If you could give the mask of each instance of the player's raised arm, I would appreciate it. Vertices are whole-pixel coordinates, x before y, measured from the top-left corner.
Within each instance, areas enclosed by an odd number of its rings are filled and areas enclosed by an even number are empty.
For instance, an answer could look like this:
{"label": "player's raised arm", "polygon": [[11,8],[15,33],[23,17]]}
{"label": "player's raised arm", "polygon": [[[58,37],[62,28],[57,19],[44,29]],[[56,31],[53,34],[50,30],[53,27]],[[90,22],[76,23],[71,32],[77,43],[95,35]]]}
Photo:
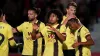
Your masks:
{"label": "player's raised arm", "polygon": [[60,39],[60,40],[65,41],[66,37],[66,36],[60,33],[60,31],[59,31],[55,28],[51,26],[50,27],[49,29],[55,32]]}

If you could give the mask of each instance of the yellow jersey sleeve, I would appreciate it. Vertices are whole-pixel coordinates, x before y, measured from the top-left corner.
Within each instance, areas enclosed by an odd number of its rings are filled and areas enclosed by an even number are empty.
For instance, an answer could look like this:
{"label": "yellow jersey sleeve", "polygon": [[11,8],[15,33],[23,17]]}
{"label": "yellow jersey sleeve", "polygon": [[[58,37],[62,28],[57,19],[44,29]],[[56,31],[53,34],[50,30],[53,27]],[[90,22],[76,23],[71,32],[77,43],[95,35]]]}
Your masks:
{"label": "yellow jersey sleeve", "polygon": [[9,24],[8,27],[8,36],[9,42],[11,46],[15,46],[16,44],[16,43],[13,38],[13,35],[12,28]]}
{"label": "yellow jersey sleeve", "polygon": [[10,45],[12,46],[16,46],[16,41],[15,43],[14,39],[13,39],[9,41]]}
{"label": "yellow jersey sleeve", "polygon": [[13,36],[12,28],[9,24],[8,29],[8,36],[7,34],[8,39],[12,38]]}
{"label": "yellow jersey sleeve", "polygon": [[17,26],[17,30],[20,32],[24,31],[23,30],[23,27],[24,23],[20,24],[22,25]]}
{"label": "yellow jersey sleeve", "polygon": [[81,29],[81,34],[82,36],[86,36],[91,33],[89,31],[86,27],[83,26],[82,31]]}

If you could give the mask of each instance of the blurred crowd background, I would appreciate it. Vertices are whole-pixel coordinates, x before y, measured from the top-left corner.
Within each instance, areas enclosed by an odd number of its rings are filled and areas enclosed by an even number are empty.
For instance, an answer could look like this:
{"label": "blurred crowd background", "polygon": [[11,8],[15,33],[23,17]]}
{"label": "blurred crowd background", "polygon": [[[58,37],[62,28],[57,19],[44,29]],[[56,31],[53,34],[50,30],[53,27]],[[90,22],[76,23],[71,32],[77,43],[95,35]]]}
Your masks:
{"label": "blurred crowd background", "polygon": [[[3,10],[6,15],[6,19],[9,24],[14,27],[18,26],[19,25],[25,21],[26,21],[28,20],[27,15],[27,9],[31,8],[29,7],[34,7],[41,8],[41,13],[39,15],[38,19],[44,22],[44,19],[47,12],[52,9],[57,9],[61,10],[63,14],[65,14],[65,10],[68,3],[72,1],[76,2],[78,7],[77,8],[76,14],[77,16],[86,27],[89,28],[90,31],[94,31],[94,24],[95,24],[99,23],[100,13],[100,0],[0,0],[0,8],[3,9]],[[20,53],[22,48],[22,47],[20,48],[16,48],[12,49],[11,47],[10,51],[12,53]],[[21,37],[23,36],[20,34],[14,34],[16,35],[14,36],[19,38],[15,38],[17,42],[23,42],[21,41],[22,39]]]}

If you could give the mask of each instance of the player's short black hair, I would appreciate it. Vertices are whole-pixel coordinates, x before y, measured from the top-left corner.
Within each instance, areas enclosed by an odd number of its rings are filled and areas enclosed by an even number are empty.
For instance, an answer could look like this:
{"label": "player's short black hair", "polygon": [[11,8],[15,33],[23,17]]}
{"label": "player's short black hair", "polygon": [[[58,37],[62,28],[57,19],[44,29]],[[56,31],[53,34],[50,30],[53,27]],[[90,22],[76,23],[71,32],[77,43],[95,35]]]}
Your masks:
{"label": "player's short black hair", "polygon": [[0,18],[3,13],[2,9],[0,9]]}
{"label": "player's short black hair", "polygon": [[35,11],[36,14],[39,15],[41,11],[41,9],[39,8],[31,7],[33,8],[29,8],[28,10],[32,10]]}
{"label": "player's short black hair", "polygon": [[48,23],[49,18],[52,13],[55,13],[53,14],[57,15],[59,25],[60,24],[63,18],[63,15],[61,11],[56,9],[53,9],[49,11],[46,16],[45,21],[47,23]]}
{"label": "player's short black hair", "polygon": [[67,10],[70,6],[75,6],[73,7],[77,8],[77,4],[74,2],[70,2],[67,6]]}
{"label": "player's short black hair", "polygon": [[70,18],[72,19],[68,20],[67,24],[70,25],[70,22],[79,23],[78,19],[74,18]]}

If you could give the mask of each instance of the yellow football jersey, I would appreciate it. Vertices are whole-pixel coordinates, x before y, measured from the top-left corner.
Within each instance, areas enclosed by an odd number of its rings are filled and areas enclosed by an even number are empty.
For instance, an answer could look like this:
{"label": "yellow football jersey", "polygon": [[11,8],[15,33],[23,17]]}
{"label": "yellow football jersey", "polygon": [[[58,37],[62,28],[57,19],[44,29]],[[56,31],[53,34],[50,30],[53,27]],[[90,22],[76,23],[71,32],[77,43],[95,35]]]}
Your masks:
{"label": "yellow football jersey", "polygon": [[9,48],[8,44],[9,38],[10,40],[13,36],[13,34],[11,26],[5,23],[1,22],[0,23],[0,56],[8,56]]}
{"label": "yellow football jersey", "polygon": [[[75,40],[78,41],[78,36],[80,36],[81,39],[81,42],[86,42],[87,40],[86,40],[86,37],[87,35],[90,34],[89,30],[85,26],[82,26],[75,32]],[[82,52],[82,56],[91,56],[90,46],[82,46],[82,50],[80,50]],[[80,53],[78,48],[76,48],[76,56],[79,56],[79,54]],[[81,28],[81,29],[80,28]],[[80,30],[79,30],[80,29]]]}
{"label": "yellow football jersey", "polygon": [[[34,25],[33,27],[31,22],[25,22],[23,23],[19,26],[17,28],[18,31],[23,33],[23,38],[24,44],[23,48],[22,55],[30,55],[41,56],[42,52],[42,38],[40,38],[36,40],[32,40],[32,38],[31,34],[33,30]],[[39,27],[39,31],[40,31],[45,27],[44,23],[40,22],[40,26]],[[36,23],[38,23],[39,21],[37,19]]]}
{"label": "yellow football jersey", "polygon": [[[62,45],[62,43],[59,39],[54,32],[48,29],[49,27],[50,26],[46,26],[41,32],[44,37],[45,43],[45,48],[43,56],[63,56]],[[63,33],[61,34],[66,33],[66,28],[63,24],[60,28],[60,29],[57,28],[59,24],[54,25],[52,26],[57,29],[59,31],[61,32],[59,33]]]}
{"label": "yellow football jersey", "polygon": [[63,48],[64,50],[68,50],[75,49],[71,46],[75,43],[75,37],[71,32],[69,28],[70,27],[67,27],[66,32],[66,39],[63,43]]}
{"label": "yellow football jersey", "polygon": [[[66,35],[66,39],[63,43],[63,48],[64,50],[68,50],[75,49],[71,46],[75,43],[75,37],[71,32],[70,28],[68,27],[67,26]],[[66,18],[67,20],[67,16],[63,16],[63,21],[62,19],[61,25],[63,23]],[[78,18],[75,19],[78,19],[78,20],[80,23],[81,24],[80,20]]]}
{"label": "yellow football jersey", "polygon": [[[71,32],[70,28],[68,27],[67,26],[66,33],[66,39],[63,43],[63,49],[66,50],[75,49],[71,46],[75,43],[74,40],[75,42],[75,37]],[[63,21],[62,19],[61,25],[63,23],[66,18],[67,20],[67,17],[65,16],[63,16]]]}

